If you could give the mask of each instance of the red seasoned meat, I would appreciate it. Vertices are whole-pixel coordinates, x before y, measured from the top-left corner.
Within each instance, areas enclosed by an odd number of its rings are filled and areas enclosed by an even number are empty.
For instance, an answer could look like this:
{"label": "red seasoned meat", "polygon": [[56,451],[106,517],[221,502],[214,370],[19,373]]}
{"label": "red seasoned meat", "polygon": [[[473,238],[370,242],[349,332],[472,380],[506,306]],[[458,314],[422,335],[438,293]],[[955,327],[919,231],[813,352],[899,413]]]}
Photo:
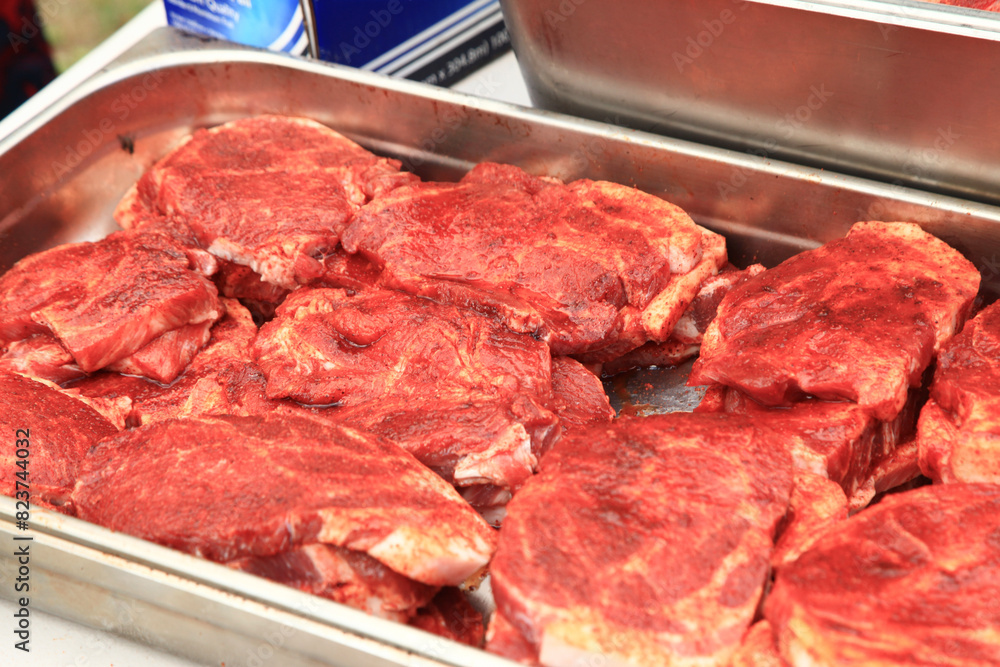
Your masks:
{"label": "red seasoned meat", "polygon": [[227,314],[212,328],[210,340],[176,381],[166,386],[137,377],[102,372],[68,385],[85,396],[107,398],[128,397],[132,404],[130,422],[136,425],[150,423],[166,419],[207,414],[229,414],[247,416],[269,413],[284,402],[267,399],[263,373],[250,359],[251,346],[257,334],[257,329],[248,310],[233,299],[221,299]]}
{"label": "red seasoned meat", "polygon": [[430,602],[437,589],[411,580],[395,572],[366,554],[339,547],[323,544],[310,544],[277,555],[262,557],[246,557],[227,562],[228,566],[360,609],[378,617],[405,622],[416,614],[419,609]]}
{"label": "red seasoned meat", "polygon": [[788,512],[782,524],[771,560],[772,566],[776,569],[794,561],[805,551],[828,529],[848,517],[848,500],[842,488],[837,484],[822,476],[809,473],[800,473],[795,476],[795,481],[790,498]]}
{"label": "red seasoned meat", "polygon": [[468,601],[465,596],[458,588],[446,587],[441,590],[428,605],[420,610],[410,621],[411,625],[445,638],[477,648],[482,646],[484,637],[484,618]]}
{"label": "red seasoned meat", "polygon": [[457,585],[489,562],[497,536],[449,485],[395,445],[371,435],[304,416],[274,415],[263,417],[206,417],[171,420],[133,429],[104,440],[88,455],[72,497],[81,518],[180,550],[221,562],[250,557],[276,556],[310,544],[327,544],[365,553],[401,575],[432,586]]}
{"label": "red seasoned meat", "polygon": [[534,666],[538,665],[538,652],[516,627],[509,622],[499,611],[495,611],[492,615],[486,637],[488,651],[498,654],[509,660],[523,664]]}
{"label": "red seasoned meat", "polygon": [[878,504],[833,527],[794,562],[779,570],[764,612],[775,631],[780,652],[791,665],[912,665],[970,667],[1000,664],[1000,539],[1000,485],[935,485],[886,497]]}
{"label": "red seasoned meat", "polygon": [[[0,470],[5,471],[0,481],[0,494],[15,497],[15,493],[27,489],[29,496],[17,496],[21,500],[28,500],[31,504],[61,507],[66,504],[77,478],[80,466],[89,449],[101,439],[119,432],[116,427],[91,407],[51,386],[16,374],[0,371],[0,425],[7,441],[0,451]],[[17,453],[19,439],[27,439],[28,457],[19,459]],[[21,480],[27,484],[17,489],[16,473],[27,471]],[[18,466],[18,460],[27,460],[26,469]]]}
{"label": "red seasoned meat", "polygon": [[553,179],[536,178],[513,166],[485,163],[477,166],[458,183],[427,183],[401,188],[366,205],[346,230],[342,242],[348,252],[361,252],[383,270],[381,279],[385,285],[494,314],[516,331],[534,334],[551,345],[554,354],[574,354],[614,347],[618,355],[652,338],[664,341],[703,280],[726,262],[723,238],[697,227],[683,211],[661,199],[627,187],[604,182],[578,181],[565,185]]}
{"label": "red seasoned meat", "polygon": [[996,303],[980,312],[939,354],[931,392],[932,399],[921,412],[919,432],[920,466],[924,474],[936,481],[951,482],[981,482],[1000,483],[1000,303]]}
{"label": "red seasoned meat", "polygon": [[790,451],[796,470],[825,477],[840,485],[848,496],[863,495],[858,501],[863,507],[876,494],[871,478],[873,466],[893,453],[912,430],[916,396],[912,391],[906,407],[892,422],[881,422],[855,403],[806,399],[785,408],[768,408],[757,403],[738,391],[716,385],[709,388],[696,412],[723,413],[743,416],[750,419],[760,428],[766,428],[776,434],[775,444]]}
{"label": "red seasoned meat", "polygon": [[731,661],[728,667],[787,667],[788,663],[781,657],[776,647],[770,623],[765,620],[754,624],[746,634],[737,652]]}
{"label": "red seasoned meat", "polygon": [[[723,298],[734,286],[764,271],[764,267],[757,263],[743,271],[729,265],[718,274],[711,276],[702,282],[697,293],[674,327],[668,339],[664,342],[650,341],[620,356],[609,359],[607,354],[598,353],[593,360],[600,364],[602,376],[610,376],[636,368],[677,366],[698,354],[703,336],[714,317]],[[580,359],[586,362],[591,360],[589,355],[580,355]]]}
{"label": "red seasoned meat", "polygon": [[745,420],[728,416],[676,413],[643,418],[623,418],[613,424],[577,431],[560,440],[541,461],[539,474],[528,481],[509,504],[498,550],[491,566],[492,585],[499,612],[538,651],[541,664],[581,664],[600,657],[616,665],[725,664],[752,621],[768,575],[772,542],[778,522],[785,512],[792,481],[790,458]]}
{"label": "red seasoned meat", "polygon": [[619,357],[600,364],[602,377],[607,377],[626,372],[633,369],[654,367],[667,368],[677,366],[697,355],[700,348],[698,344],[680,342],[672,337],[663,343],[649,342]]}
{"label": "red seasoned meat", "polygon": [[400,162],[377,157],[338,133],[312,120],[267,115],[238,120],[207,130],[198,131],[145,174],[120,203],[114,216],[123,227],[130,228],[164,218],[176,219],[190,226],[200,246],[217,256],[250,267],[267,282],[289,289],[323,276],[322,256],[335,250],[340,235],[356,210],[372,197],[416,180],[415,176],[399,171]]}
{"label": "red seasoned meat", "polygon": [[554,410],[558,417],[563,432],[611,422],[615,415],[599,378],[580,363],[568,357],[553,357],[551,367],[552,386],[554,397]]}
{"label": "red seasoned meat", "polygon": [[85,375],[66,348],[50,333],[39,333],[8,344],[5,352],[0,355],[0,370],[18,373],[38,379],[42,379],[57,383],[67,382]]}
{"label": "red seasoned meat", "polygon": [[291,294],[279,309],[277,317],[262,327],[253,351],[267,379],[267,393],[272,398],[288,397],[305,404],[341,404],[332,417],[391,438],[457,486],[488,483],[513,487],[532,473],[538,457],[558,431],[556,416],[548,409],[552,399],[551,361],[547,345],[526,335],[513,333],[491,318],[400,292],[374,290],[351,295],[344,290],[303,288]]}
{"label": "red seasoned meat", "polygon": [[261,321],[267,321],[273,317],[276,309],[288,294],[289,290],[264,281],[258,274],[248,267],[228,261],[219,261],[219,270],[213,278],[222,296],[239,300],[251,313]]}
{"label": "red seasoned meat", "polygon": [[960,328],[970,310],[980,282],[979,272],[954,249],[910,223],[870,223],[856,223],[846,238],[800,254],[734,288],[723,300],[719,313],[706,334],[689,383],[693,385],[718,383],[737,388],[767,405],[788,405],[806,393],[829,400],[853,400],[885,422],[894,419],[905,405],[908,387],[917,385],[936,351]]}
{"label": "red seasoned meat", "polygon": [[701,283],[697,294],[684,312],[671,334],[673,339],[681,343],[700,344],[709,326],[716,316],[723,298],[735,287],[764,272],[766,268],[759,264],[753,264],[743,271],[729,264],[716,275],[710,277]]}
{"label": "red seasoned meat", "polygon": [[131,375],[141,376],[162,383],[170,383],[187,368],[194,356],[209,340],[213,321],[205,321],[195,324],[191,324],[174,329],[159,336],[132,354],[107,366],[108,370]]}
{"label": "red seasoned meat", "polygon": [[[0,278],[0,346],[5,347],[38,334],[51,335],[66,349],[80,369],[89,373],[125,360],[153,342],[157,358],[185,358],[190,337],[178,334],[168,341],[154,342],[159,337],[190,325],[208,325],[223,315],[214,286],[201,272],[205,265],[191,263],[192,251],[185,249],[162,233],[117,232],[98,242],[64,245],[24,258]],[[170,372],[160,372],[160,379],[168,383],[177,369],[175,364]]]}

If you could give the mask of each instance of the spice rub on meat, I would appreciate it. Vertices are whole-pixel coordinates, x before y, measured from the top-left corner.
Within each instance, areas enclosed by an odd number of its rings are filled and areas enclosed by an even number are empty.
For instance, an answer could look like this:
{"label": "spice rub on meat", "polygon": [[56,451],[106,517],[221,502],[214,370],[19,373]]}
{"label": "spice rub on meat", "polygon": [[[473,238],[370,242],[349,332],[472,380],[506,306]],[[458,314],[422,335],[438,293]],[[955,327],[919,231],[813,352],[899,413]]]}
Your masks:
{"label": "spice rub on meat", "polygon": [[208,327],[223,314],[214,284],[205,276],[215,270],[214,262],[205,252],[184,247],[159,231],[121,231],[95,242],[62,245],[24,258],[0,278],[0,347],[6,359],[4,366],[54,381],[63,381],[108,367],[149,375],[162,382],[172,382],[208,338]]}
{"label": "spice rub on meat", "polygon": [[209,414],[256,415],[273,411],[285,402],[268,399],[266,395],[266,381],[259,367],[251,361],[251,348],[258,331],[248,310],[235,300],[223,298],[221,302],[227,314],[212,327],[208,343],[200,350],[180,377],[168,386],[139,377],[110,372],[100,372],[79,380],[67,383],[68,387],[87,397],[116,399],[124,396],[132,401],[127,421],[133,426],[174,418]]}
{"label": "spice rub on meat", "polygon": [[[364,554],[406,578],[431,586],[458,585],[488,562],[495,547],[496,534],[448,484],[416,461],[412,456],[386,440],[306,415],[273,414],[261,417],[214,416],[171,420],[128,430],[102,441],[87,458],[72,496],[80,517],[116,530],[223,563],[238,561],[238,567],[261,572],[280,565],[279,556],[290,565],[307,556],[315,566],[317,553],[294,554],[311,545],[329,545]],[[306,577],[307,573],[288,573],[285,578]]]}
{"label": "spice rub on meat", "polygon": [[196,133],[153,166],[128,193],[116,209],[115,218],[125,228],[141,227],[151,221],[184,224],[193,232],[198,244],[216,256],[250,267],[266,281],[287,290],[324,276],[323,257],[336,249],[339,237],[356,210],[372,197],[417,179],[414,175],[399,171],[400,162],[376,156],[332,129],[314,121],[301,118],[264,115],[235,121]]}
{"label": "spice rub on meat", "polygon": [[[0,426],[11,440],[0,452],[0,466],[5,472],[0,482],[0,494],[24,500],[25,496],[14,493],[28,491],[30,504],[61,508],[67,504],[83,460],[89,449],[101,439],[119,432],[116,426],[92,407],[50,385],[18,374],[0,371]],[[27,457],[15,457],[19,449],[27,449]],[[17,481],[23,482],[23,486],[17,487]],[[25,461],[22,468],[17,461]]]}
{"label": "spice rub on meat", "polygon": [[[560,440],[542,460],[539,473],[525,484],[509,504],[498,550],[491,566],[492,586],[500,615],[508,627],[493,631],[489,649],[515,651],[514,658],[523,659],[525,644],[535,651],[542,665],[582,664],[597,655],[613,664],[725,664],[752,621],[766,581],[775,530],[786,508],[792,483],[791,460],[746,420],[728,416],[675,413],[642,418],[622,418],[613,424],[577,431]],[[517,642],[511,627],[525,640]]]}
{"label": "spice rub on meat", "polygon": [[341,239],[347,252],[362,253],[383,270],[381,284],[494,314],[515,331],[530,333],[549,343],[554,354],[576,354],[609,348],[615,357],[651,339],[665,341],[702,282],[727,262],[723,239],[697,226],[682,210],[652,195],[617,184],[584,180],[566,184],[550,178],[537,178],[513,166],[482,163],[456,183],[423,183],[397,189],[363,207]]}
{"label": "spice rub on meat", "polygon": [[289,398],[311,405],[337,404],[330,417],[389,437],[455,485],[492,484],[508,488],[518,485],[533,472],[538,458],[558,432],[558,419],[552,411],[551,359],[547,345],[527,335],[514,333],[490,317],[401,292],[374,290],[353,294],[339,289],[303,288],[292,293],[278,309],[276,318],[262,327],[254,345],[254,356],[267,378],[268,397]]}
{"label": "spice rub on meat", "polygon": [[883,421],[893,420],[905,406],[908,388],[916,386],[935,353],[959,330],[969,313],[980,283],[979,271],[961,254],[912,223],[861,222],[854,225],[846,237],[798,255],[736,287],[726,295],[702,342],[701,354],[690,377],[690,385],[720,383],[739,389],[765,405],[789,405],[805,393],[825,399],[854,401]]}
{"label": "spice rub on meat", "polygon": [[1000,483],[1000,303],[994,303],[967,323],[961,333],[945,345],[938,357],[936,370],[931,388],[931,399],[921,412],[918,433],[920,467],[925,475],[939,482],[981,482]]}
{"label": "spice rub on meat", "polygon": [[947,484],[930,486],[888,496],[878,504],[829,529],[797,559],[779,570],[764,612],[775,633],[781,656],[795,667],[819,665],[924,665],[966,667],[1000,664],[1000,605],[1000,485]]}

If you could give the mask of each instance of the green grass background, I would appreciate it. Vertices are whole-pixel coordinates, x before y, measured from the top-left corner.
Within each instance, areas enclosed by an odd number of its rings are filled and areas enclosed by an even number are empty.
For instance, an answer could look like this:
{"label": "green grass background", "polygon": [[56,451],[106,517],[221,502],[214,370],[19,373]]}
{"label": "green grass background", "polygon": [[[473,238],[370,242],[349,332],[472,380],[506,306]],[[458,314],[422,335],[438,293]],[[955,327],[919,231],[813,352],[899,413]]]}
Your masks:
{"label": "green grass background", "polygon": [[44,31],[47,39],[53,50],[53,58],[57,73],[62,72],[99,44],[149,4],[151,0],[36,0],[36,7],[45,20]]}

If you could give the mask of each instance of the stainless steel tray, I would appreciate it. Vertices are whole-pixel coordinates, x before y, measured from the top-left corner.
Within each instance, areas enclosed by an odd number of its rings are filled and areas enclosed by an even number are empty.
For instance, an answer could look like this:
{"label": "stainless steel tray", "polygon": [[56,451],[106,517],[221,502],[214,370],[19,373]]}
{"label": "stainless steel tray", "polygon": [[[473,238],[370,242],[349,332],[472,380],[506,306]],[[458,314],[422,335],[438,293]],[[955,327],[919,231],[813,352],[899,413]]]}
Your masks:
{"label": "stainless steel tray", "polygon": [[[914,220],[960,249],[983,270],[986,292],[1000,294],[1000,208],[885,185],[549,113],[497,103],[407,81],[191,38],[166,28],[0,142],[0,271],[28,253],[65,242],[99,237],[114,228],[110,213],[121,194],[173,143],[193,129],[252,114],[268,112],[307,115],[339,129],[374,150],[398,157],[426,178],[454,178],[479,160],[500,160],[564,178],[603,178],[632,184],[680,204],[699,221],[728,235],[733,261],[775,263],[793,253],[841,235],[858,219]],[[272,652],[280,665],[510,665],[500,658],[201,560],[73,519],[35,509],[32,515],[32,606],[96,627],[111,629],[207,664],[248,665],[251,656]],[[691,397],[681,387],[684,371],[645,371],[608,383],[613,400],[635,404],[651,412],[689,407]],[[0,541],[16,533],[12,500],[0,497]],[[16,567],[11,549],[0,549],[0,574],[6,582]],[[13,588],[3,585],[0,596],[14,597]],[[720,197],[720,182],[733,187]]]}
{"label": "stainless steel tray", "polygon": [[510,35],[534,103],[542,107],[745,151],[995,203],[1000,202],[1000,126],[993,113],[1000,105],[1000,14],[909,0],[684,0],[596,2],[577,0],[501,0]]}

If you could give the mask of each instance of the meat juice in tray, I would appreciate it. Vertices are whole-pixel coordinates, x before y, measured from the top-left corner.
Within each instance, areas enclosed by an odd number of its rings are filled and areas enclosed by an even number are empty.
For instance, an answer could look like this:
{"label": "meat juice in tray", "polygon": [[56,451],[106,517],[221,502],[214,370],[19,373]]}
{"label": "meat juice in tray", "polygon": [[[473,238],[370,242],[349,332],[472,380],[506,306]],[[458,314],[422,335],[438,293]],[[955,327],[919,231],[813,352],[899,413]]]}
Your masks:
{"label": "meat juice in tray", "polygon": [[[459,185],[405,183],[390,190],[386,205],[369,208],[368,228],[392,232],[372,243],[360,232],[352,242],[391,269],[390,283],[371,284],[374,272],[328,250],[302,259],[297,250],[318,247],[310,238],[281,246],[277,259],[267,253],[269,238],[245,244],[224,234],[192,229],[168,198],[174,181],[169,174],[154,179],[161,190],[140,185],[122,206],[133,214],[144,207],[152,219],[133,226],[126,236],[151,245],[174,244],[171,258],[185,258],[193,275],[212,274],[211,261],[254,263],[284,278],[306,277],[323,285],[297,288],[265,326],[266,340],[253,333],[251,311],[266,319],[288,283],[264,290],[231,266],[219,288],[231,290],[218,301],[208,343],[194,354],[187,389],[165,402],[161,390],[137,391],[149,382],[101,371],[77,382],[76,393],[88,394],[94,414],[122,415],[121,396],[136,396],[137,413],[126,407],[127,420],[156,428],[208,428],[210,433],[234,428],[245,435],[219,443],[224,461],[233,442],[252,449],[273,431],[302,433],[283,455],[292,459],[307,455],[317,428],[336,444],[329,455],[363,462],[365,447],[389,447],[388,465],[424,471],[396,446],[350,426],[330,423],[330,413],[346,413],[348,425],[379,425],[380,436],[403,445],[419,458],[433,452],[412,451],[427,443],[454,452],[439,436],[440,424],[460,424],[463,441],[491,443],[429,464],[434,471],[414,486],[457,513],[441,521],[443,527],[462,519],[486,527],[441,477],[459,484],[468,501],[496,520],[514,491],[505,529],[501,529],[494,586],[499,610],[491,624],[489,646],[506,655],[562,665],[585,655],[600,654],[639,664],[657,664],[665,655],[698,656],[719,663],[754,650],[750,640],[764,638],[758,649],[794,657],[804,653],[828,659],[842,629],[813,622],[826,601],[785,596],[765,609],[766,619],[750,627],[772,561],[780,587],[786,566],[790,592],[799,568],[816,567],[812,554],[859,523],[838,524],[849,506],[862,506],[877,492],[913,479],[919,463],[918,450],[903,443],[919,397],[907,397],[906,387],[962,324],[975,293],[974,271],[958,254],[912,226],[883,226],[851,232],[858,246],[884,243],[907,248],[913,261],[927,262],[953,278],[932,280],[933,293],[907,270],[904,261],[885,268],[871,284],[873,304],[898,303],[902,309],[873,344],[905,339],[904,354],[890,394],[904,397],[877,414],[844,398],[857,374],[850,364],[819,363],[836,377],[823,376],[825,401],[801,395],[818,361],[807,354],[787,361],[796,369],[784,369],[790,389],[762,399],[781,406],[760,405],[743,394],[767,388],[740,385],[712,387],[698,415],[651,419],[628,418],[607,426],[608,406],[595,377],[574,360],[544,352],[546,337],[559,330],[558,308],[537,308],[538,290],[501,290],[478,279],[465,286],[451,273],[407,262],[409,229],[376,224],[380,216],[399,216],[401,192],[412,192],[416,210],[456,191],[474,202],[478,177]],[[324,492],[321,501],[285,515],[285,526],[262,540],[251,533],[195,545],[175,526],[142,525],[144,536],[318,593],[348,589],[358,596],[344,601],[380,599],[371,612],[402,620],[420,606],[424,617],[435,615],[427,587],[460,582],[477,560],[465,557],[489,546],[457,548],[436,537],[433,542],[445,551],[427,551],[425,530],[399,521],[392,510],[410,503],[425,504],[409,493],[376,511],[366,505],[364,521],[357,514],[368,501],[349,493],[346,503]],[[816,283],[807,270],[790,276],[742,273],[727,283],[732,295],[721,301],[722,316],[707,332],[725,368],[725,340],[742,333],[729,347],[772,341],[768,327],[795,325],[794,313],[811,302],[797,281]],[[671,330],[644,312],[661,294],[677,287],[668,270],[663,290],[636,295],[623,290],[611,344],[569,350],[592,366],[645,342],[654,330],[669,357]],[[129,521],[129,516],[100,509],[102,479],[125,473],[124,483],[137,485],[139,503],[151,487],[126,473],[133,465],[126,440],[144,432],[133,427],[96,448],[99,457],[82,460],[86,478],[76,491],[84,513],[102,522]],[[959,482],[947,493],[934,487],[915,494],[899,494],[895,507],[908,514],[933,503],[959,513],[992,501],[993,487],[967,487]],[[23,344],[23,353],[5,358],[26,367],[73,373],[72,363],[51,363],[53,349],[63,343],[34,313],[16,318],[25,342],[40,337],[45,345]],[[565,206],[574,189],[502,168],[489,182],[494,198],[498,182],[516,193],[547,196]],[[786,545],[797,521],[812,521],[836,526],[813,546],[814,534],[791,545],[799,557],[775,562],[771,545],[779,530]],[[148,333],[150,341],[130,352],[131,359],[182,359],[190,337]],[[754,309],[786,315],[758,318],[748,331],[739,304],[755,298],[771,299],[787,310]],[[359,197],[367,198],[365,177],[382,163],[363,160],[346,176],[339,172],[336,186],[346,192],[360,173]],[[429,370],[397,363],[408,355],[454,370],[437,378],[433,386],[413,380]],[[573,502],[562,504],[567,518],[552,525],[532,518],[568,493],[573,488]],[[988,662],[993,648],[956,629],[970,659]],[[158,408],[171,417],[202,409],[246,415],[242,417],[188,417],[188,421],[159,423]],[[587,204],[596,215],[621,214],[621,197],[603,206],[589,184]],[[797,335],[835,352],[845,339],[820,330]],[[257,213],[264,207],[252,199],[198,213],[232,218],[233,207]],[[315,401],[343,401],[342,408],[312,408],[298,402],[317,387],[324,388]],[[274,390],[264,368],[245,362],[247,353],[288,379]],[[788,632],[788,609],[794,609],[810,632]],[[879,559],[900,557],[899,545],[879,543]],[[579,214],[553,232],[559,238],[580,227]],[[456,617],[454,597],[439,607],[440,619]],[[958,428],[977,428],[958,411],[950,413]],[[71,306],[48,300],[42,307],[64,314]],[[657,311],[675,319],[705,319],[667,309]],[[963,549],[963,534],[947,538],[947,549]],[[470,540],[482,528],[460,530],[459,539]],[[696,295],[714,270],[693,281]],[[466,411],[468,421],[455,419],[454,405]],[[338,481],[333,486],[359,488],[365,483]],[[540,474],[523,481],[528,471],[540,464]],[[494,369],[477,378],[475,365]],[[850,236],[836,251],[850,253]],[[604,321],[584,311],[584,322]],[[930,642],[919,651],[944,650]],[[606,586],[592,586],[595,571]],[[474,219],[475,205],[466,210],[451,204]],[[839,301],[830,297],[828,307],[835,312]],[[832,315],[814,311],[815,322]],[[372,396],[381,405],[372,417]],[[447,622],[420,626],[446,629]],[[164,461],[178,452],[167,446]],[[290,357],[308,348],[302,361]],[[981,556],[995,565],[995,553]],[[203,452],[207,461],[220,449]],[[989,628],[995,619],[980,616]],[[573,335],[581,327],[562,327]],[[205,465],[221,469],[218,459]],[[456,308],[470,314],[455,318]],[[36,391],[59,392],[41,385]],[[814,425],[821,414],[824,428]]]}

